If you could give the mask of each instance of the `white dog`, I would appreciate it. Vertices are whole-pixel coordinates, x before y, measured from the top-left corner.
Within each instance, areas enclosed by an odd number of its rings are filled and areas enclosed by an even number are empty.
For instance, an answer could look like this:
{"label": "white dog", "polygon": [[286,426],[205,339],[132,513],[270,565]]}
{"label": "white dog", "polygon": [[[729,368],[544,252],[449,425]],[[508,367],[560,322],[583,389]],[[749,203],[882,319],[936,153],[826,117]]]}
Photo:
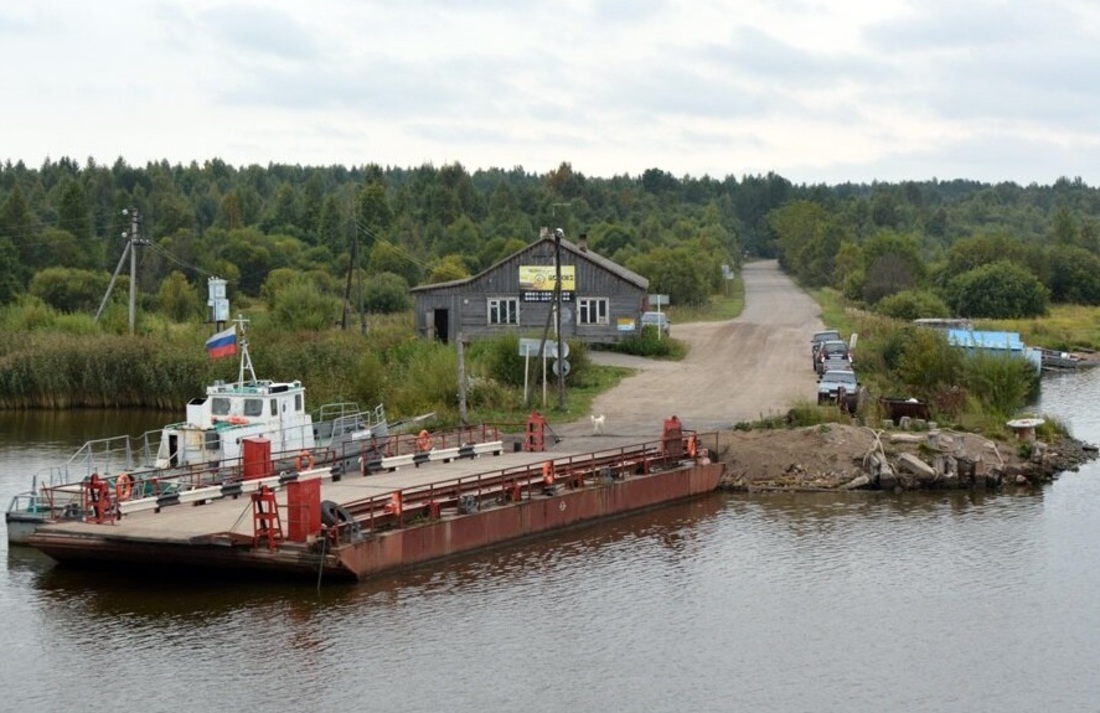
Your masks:
{"label": "white dog", "polygon": [[605,423],[605,416],[601,414],[599,415],[591,415],[591,420],[594,434],[602,434]]}

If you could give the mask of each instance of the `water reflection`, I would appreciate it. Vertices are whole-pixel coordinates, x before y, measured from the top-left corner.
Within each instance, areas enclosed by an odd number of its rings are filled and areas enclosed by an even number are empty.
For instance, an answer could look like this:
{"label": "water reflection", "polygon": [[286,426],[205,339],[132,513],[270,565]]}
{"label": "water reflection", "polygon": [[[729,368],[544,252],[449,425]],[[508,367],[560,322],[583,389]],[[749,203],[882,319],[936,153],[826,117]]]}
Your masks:
{"label": "water reflection", "polygon": [[[563,710],[811,710],[815,711],[1092,710],[1100,691],[1095,672],[1100,611],[1094,604],[1099,588],[1100,466],[1093,462],[1049,486],[1032,490],[889,494],[720,494],[350,585],[315,589],[312,583],[168,581],[56,568],[32,551],[11,551],[0,591],[7,615],[0,679],[8,708],[55,710],[117,706],[141,696],[145,709],[173,711],[299,707],[321,711],[392,708],[404,711]],[[1066,379],[1044,387],[1042,410],[1070,414],[1077,438],[1100,441],[1099,374],[1088,374],[1089,391]],[[1000,676],[991,685],[975,685],[975,674],[992,666],[1028,674]],[[115,671],[131,685],[103,685]]]}
{"label": "water reflection", "polygon": [[75,448],[87,441],[121,435],[138,435],[179,419],[179,415],[168,412],[127,410],[66,409],[43,411],[28,410],[18,411],[0,411],[0,448],[17,447],[29,445],[35,448],[56,444]]}

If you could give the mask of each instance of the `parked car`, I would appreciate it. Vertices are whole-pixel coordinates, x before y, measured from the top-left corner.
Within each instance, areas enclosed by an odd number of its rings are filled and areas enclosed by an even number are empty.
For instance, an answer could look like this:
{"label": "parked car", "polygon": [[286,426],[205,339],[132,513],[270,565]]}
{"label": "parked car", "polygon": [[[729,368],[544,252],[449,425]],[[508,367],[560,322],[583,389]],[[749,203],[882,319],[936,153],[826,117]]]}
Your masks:
{"label": "parked car", "polygon": [[814,333],[811,339],[811,352],[813,364],[816,370],[817,354],[818,350],[822,343],[826,341],[841,340],[840,332],[836,330],[825,330]]}
{"label": "parked car", "polygon": [[847,360],[850,364],[852,361],[851,353],[846,341],[840,340],[829,340],[822,343],[818,349],[815,362],[815,369],[819,376],[824,372],[824,361],[831,359],[840,359]]}
{"label": "parked car", "polygon": [[641,323],[642,327],[649,325],[657,327],[660,331],[662,336],[666,337],[670,336],[670,321],[666,313],[660,312],[643,312],[641,319]]}
{"label": "parked car", "polygon": [[830,370],[854,370],[854,366],[848,359],[841,357],[832,357],[824,360],[821,365],[820,373],[823,374]]}
{"label": "parked car", "polygon": [[845,403],[841,404],[850,412],[854,413],[858,406],[861,394],[861,385],[854,371],[839,369],[830,369],[821,376],[818,382],[818,404],[838,403],[840,389],[844,388],[845,396]]}

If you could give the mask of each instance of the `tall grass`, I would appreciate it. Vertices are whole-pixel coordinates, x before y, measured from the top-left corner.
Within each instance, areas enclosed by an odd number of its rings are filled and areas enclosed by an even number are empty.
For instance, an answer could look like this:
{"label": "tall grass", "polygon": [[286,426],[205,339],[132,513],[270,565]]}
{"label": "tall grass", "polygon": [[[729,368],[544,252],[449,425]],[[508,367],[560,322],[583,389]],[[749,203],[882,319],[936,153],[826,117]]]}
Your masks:
{"label": "tall grass", "polygon": [[[90,319],[60,315],[32,304],[15,314],[0,312],[0,324],[11,326],[0,334],[0,408],[142,408],[181,411],[214,380],[236,381],[240,366],[237,358],[208,360],[203,343],[213,330],[210,325],[179,325],[155,319],[142,322],[139,335],[116,334],[93,326]],[[248,325],[250,353],[257,378],[278,381],[300,380],[307,388],[311,410],[327,402],[356,402],[366,409],[383,402],[391,419],[435,412],[441,425],[459,422],[457,351],[454,346],[416,338],[409,314],[372,319],[369,332],[331,330],[319,331],[286,331],[264,314]],[[518,353],[518,337],[479,342],[466,351],[468,419],[513,421],[532,406],[542,372],[532,367],[528,403],[523,394],[525,360]],[[567,378],[569,409],[586,409],[592,395],[590,387],[606,388],[606,383],[595,378],[583,344],[570,344],[571,371]]]}
{"label": "tall grass", "polygon": [[1013,320],[992,320],[980,322],[977,326],[982,329],[1018,332],[1026,344],[1061,351],[1100,350],[1100,307],[1094,307],[1078,305],[1055,305],[1050,308],[1048,315],[1042,318]]}

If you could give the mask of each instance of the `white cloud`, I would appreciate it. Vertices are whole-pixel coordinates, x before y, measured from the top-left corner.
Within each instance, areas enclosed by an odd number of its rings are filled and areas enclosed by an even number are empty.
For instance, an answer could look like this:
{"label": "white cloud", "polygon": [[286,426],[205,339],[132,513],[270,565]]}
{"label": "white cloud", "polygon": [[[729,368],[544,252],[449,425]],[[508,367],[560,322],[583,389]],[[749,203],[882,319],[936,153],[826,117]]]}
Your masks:
{"label": "white cloud", "polygon": [[6,108],[0,115],[1,157],[36,165],[46,158],[187,162],[217,157],[233,164],[261,163],[414,165],[458,161],[469,169],[496,167],[548,171],[565,161],[589,176],[636,174],[655,166],[676,175],[736,176],[774,171],[796,182],[950,179],[1049,183],[1063,175],[1100,183],[1100,138],[1092,127],[1100,105],[1094,69],[1100,56],[1100,11],[1084,0],[1042,3],[869,0],[693,0],[514,2],[503,0],[381,2],[377,0],[252,1],[42,0],[0,10],[0,85]]}

